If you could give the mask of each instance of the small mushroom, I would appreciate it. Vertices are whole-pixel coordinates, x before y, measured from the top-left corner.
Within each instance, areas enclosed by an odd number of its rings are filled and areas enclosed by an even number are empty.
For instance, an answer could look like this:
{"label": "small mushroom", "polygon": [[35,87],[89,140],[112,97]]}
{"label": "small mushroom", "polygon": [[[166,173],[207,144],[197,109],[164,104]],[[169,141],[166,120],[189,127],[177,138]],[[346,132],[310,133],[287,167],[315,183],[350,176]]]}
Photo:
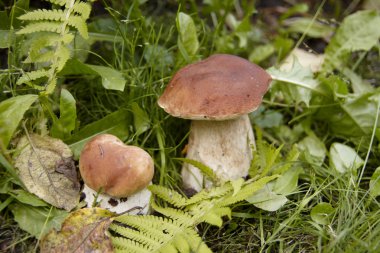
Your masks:
{"label": "small mushroom", "polygon": [[83,149],[80,156],[79,165],[81,175],[85,184],[83,191],[86,195],[85,200],[90,207],[95,199],[100,202],[100,206],[115,212],[119,213],[131,210],[138,212],[146,213],[148,210],[150,194],[146,187],[152,180],[154,172],[154,164],[152,159],[148,153],[139,147],[125,145],[121,140],[114,136],[109,134],[99,134],[88,142]]}
{"label": "small mushroom", "polygon": [[[258,66],[242,58],[236,56],[223,54],[216,54],[202,61],[187,66],[179,70],[172,78],[158,102],[159,106],[173,116],[192,120],[187,153],[187,158],[196,160],[212,168],[218,178],[222,182],[247,176],[252,157],[251,148],[255,145],[253,132],[248,113],[256,110],[262,102],[262,98],[269,86],[271,78],[267,72]],[[199,191],[205,186],[210,186],[211,182],[205,181],[199,170],[192,165],[184,164],[182,170],[182,177],[185,189]]]}

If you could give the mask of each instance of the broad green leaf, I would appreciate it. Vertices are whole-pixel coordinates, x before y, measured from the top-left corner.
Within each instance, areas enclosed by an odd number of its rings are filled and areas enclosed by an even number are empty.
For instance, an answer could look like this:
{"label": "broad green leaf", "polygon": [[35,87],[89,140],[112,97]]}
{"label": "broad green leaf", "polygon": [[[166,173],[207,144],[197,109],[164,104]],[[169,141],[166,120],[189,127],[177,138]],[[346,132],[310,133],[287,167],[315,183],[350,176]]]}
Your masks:
{"label": "broad green leaf", "polygon": [[322,165],[325,159],[326,155],[326,149],[324,144],[320,139],[315,136],[307,136],[298,143],[299,150],[302,151],[304,156],[305,160],[312,164],[321,165]]}
{"label": "broad green leaf", "polygon": [[370,181],[370,189],[369,187],[370,194],[374,197],[376,197],[380,195],[380,167],[377,167],[375,171],[372,175]]}
{"label": "broad green leaf", "polygon": [[197,52],[199,47],[199,43],[196,29],[195,24],[192,18],[188,15],[182,12],[179,12],[176,19],[178,34],[179,32],[177,43],[180,51],[182,55],[186,62],[190,62]]}
{"label": "broad green leaf", "polygon": [[68,90],[64,89],[63,88],[61,92],[60,103],[60,115],[59,120],[54,121],[52,126],[51,133],[52,137],[61,138],[59,139],[64,139],[68,138],[71,134],[71,133],[75,128],[77,115],[76,114],[76,102],[74,98]]}
{"label": "broad green leaf", "polygon": [[308,106],[311,99],[311,92],[324,95],[323,90],[319,89],[318,82],[313,78],[313,74],[311,70],[303,67],[299,62],[300,61],[295,60],[293,65],[291,69],[287,71],[282,70],[272,67],[267,70],[270,75],[275,82],[272,87],[273,91],[272,92],[277,90],[281,91],[285,99],[289,101],[290,103],[294,101],[298,103],[303,102]]}
{"label": "broad green leaf", "polygon": [[328,225],[331,221],[331,217],[335,210],[329,203],[321,202],[312,208],[310,215],[311,215],[311,219],[315,222],[322,225]]}
{"label": "broad green leaf", "polygon": [[288,170],[276,180],[273,190],[274,192],[278,194],[287,195],[293,192],[297,188],[299,175],[305,171],[300,167],[296,167]]}
{"label": "broad green leaf", "polygon": [[10,98],[1,102],[0,105],[0,147],[6,149],[14,133],[23,117],[24,114],[36,100],[38,96],[30,94],[31,95],[21,95]]}
{"label": "broad green leaf", "polygon": [[334,36],[325,50],[325,60],[323,67],[325,71],[331,71],[335,68],[340,68],[348,59],[349,54],[354,51],[363,50],[367,51],[377,44],[380,37],[380,15],[375,10],[366,10],[364,11],[358,11],[351,15],[345,18],[341,25],[337,30]]}
{"label": "broad green leaf", "polygon": [[133,102],[131,105],[131,109],[133,114],[134,122],[134,126],[136,133],[137,136],[148,130],[150,127],[150,119],[148,115],[137,103]]}
{"label": "broad green leaf", "polygon": [[40,206],[47,206],[48,204],[39,198],[35,195],[23,190],[14,190],[9,193],[9,194],[15,198],[15,199],[24,204],[37,207]]}
{"label": "broad green leaf", "polygon": [[261,189],[245,200],[257,207],[264,210],[269,211],[275,211],[282,207],[288,200],[284,195],[278,194],[272,191],[272,186],[270,186],[274,184],[269,183],[269,184],[262,189]]}
{"label": "broad green leaf", "polygon": [[70,148],[74,154],[74,158],[79,158],[80,153],[85,143],[98,134],[105,133],[112,134],[123,140],[127,137],[129,133],[128,128],[132,123],[132,119],[131,115],[128,111],[123,109],[119,109],[119,110],[112,113],[97,121],[91,123],[83,127],[76,133],[71,136],[70,139],[66,140],[66,143],[69,143]]}
{"label": "broad green leaf", "polygon": [[330,166],[336,170],[341,173],[344,173],[348,171],[355,170],[361,166],[364,162],[360,156],[358,155],[354,149],[346,145],[339,143],[333,143],[330,148]]}
{"label": "broad green leaf", "polygon": [[[369,137],[373,129],[376,119],[377,110],[378,104],[374,97],[376,97],[376,93],[368,93],[360,96],[350,97],[340,104],[335,106],[322,108],[318,111],[317,116],[320,120],[327,122],[332,133],[336,135],[351,138],[358,138]],[[378,127],[380,124],[378,121]]]}
{"label": "broad green leaf", "polygon": [[126,83],[126,81],[123,76],[122,73],[112,68],[103,66],[93,65],[83,63],[75,59],[70,59],[65,65],[65,66],[59,74],[62,75],[99,75],[102,79],[102,83],[103,87],[107,89],[123,91]]}
{"label": "broad green leaf", "polygon": [[14,216],[15,221],[17,222],[21,229],[26,231],[35,237],[39,239],[45,234],[52,228],[59,229],[61,224],[68,214],[68,212],[54,208],[54,207],[49,208],[45,207],[35,207],[27,205],[21,204],[13,204],[9,207]]}
{"label": "broad green leaf", "polygon": [[311,18],[303,17],[299,17],[301,18],[294,18],[287,20],[286,19],[284,23],[287,27],[287,31],[289,32],[293,32],[307,35],[308,36],[314,38],[328,38],[334,31],[332,27],[333,26],[316,21],[315,21]]}
{"label": "broad green leaf", "polygon": [[275,49],[273,45],[271,44],[264,44],[266,45],[261,45],[254,48],[252,52],[250,54],[248,59],[252,62],[257,63],[257,64],[266,59],[270,56],[275,52]]}
{"label": "broad green leaf", "polygon": [[[7,48],[11,46],[12,42],[13,38],[14,40],[14,35],[13,31],[9,30],[0,30],[0,48]],[[1,16],[0,14],[0,18],[1,20]]]}
{"label": "broad green leaf", "polygon": [[107,89],[123,91],[126,83],[126,81],[123,76],[122,73],[114,69],[109,67],[93,65],[87,64],[87,66],[96,72],[102,79],[102,83],[103,87]]}

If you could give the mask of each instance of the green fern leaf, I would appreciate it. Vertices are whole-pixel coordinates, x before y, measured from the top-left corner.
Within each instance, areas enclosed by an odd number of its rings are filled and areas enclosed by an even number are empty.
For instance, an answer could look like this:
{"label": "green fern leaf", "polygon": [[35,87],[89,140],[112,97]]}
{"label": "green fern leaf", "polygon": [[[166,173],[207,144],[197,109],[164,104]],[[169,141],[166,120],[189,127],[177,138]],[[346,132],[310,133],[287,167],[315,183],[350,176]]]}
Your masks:
{"label": "green fern leaf", "polygon": [[144,245],[132,240],[125,238],[117,236],[113,236],[111,239],[115,252],[137,253],[141,253],[152,252],[152,250]]}
{"label": "green fern leaf", "polygon": [[218,198],[223,196],[233,191],[233,188],[230,183],[226,183],[222,185],[222,186],[210,188],[211,189],[204,189],[195,195],[190,198],[186,203],[188,205],[190,205],[198,203],[202,201]]}
{"label": "green fern leaf", "polygon": [[289,170],[294,163],[298,160],[300,153],[296,145],[293,145],[292,148],[287,155],[284,163],[280,164],[277,168],[273,170],[273,174],[282,174]]}
{"label": "green fern leaf", "polygon": [[38,21],[45,20],[60,21],[65,20],[65,15],[64,11],[59,9],[49,10],[44,9],[40,9],[38,10],[32,11],[22,15],[18,17],[21,20]]}
{"label": "green fern leaf", "polygon": [[56,62],[52,64],[52,68],[55,68],[57,73],[61,71],[65,65],[68,60],[69,60],[71,56],[70,53],[72,52],[66,47],[63,46],[59,47],[59,50],[56,50],[55,55],[57,55],[57,60]]}
{"label": "green fern leaf", "polygon": [[269,182],[279,177],[277,176],[279,175],[273,175],[271,176],[267,176],[259,179],[259,180],[252,182],[248,183],[242,187],[242,188],[237,194],[228,196],[219,204],[222,206],[228,206],[246,199],[247,198],[257,191],[261,189]]}
{"label": "green fern leaf", "polygon": [[168,207],[164,208],[157,205],[156,203],[152,202],[151,205],[154,210],[174,220],[176,220],[180,223],[184,225],[187,225],[191,226],[193,217],[188,213],[182,210],[178,209],[170,208]]}
{"label": "green fern leaf", "polygon": [[201,220],[198,221],[202,222],[206,222],[212,225],[214,225],[220,227],[222,226],[223,222],[221,216],[211,211],[208,212],[208,213],[203,216]]}
{"label": "green fern leaf", "polygon": [[40,32],[48,32],[61,33],[62,27],[62,26],[60,23],[51,21],[49,22],[42,22],[32,23],[27,25],[23,28],[18,31],[17,34],[28,34]]}
{"label": "green fern leaf", "polygon": [[65,6],[67,3],[67,1],[65,0],[46,0],[54,4],[61,6]]}
{"label": "green fern leaf", "polygon": [[91,11],[91,5],[87,3],[83,2],[76,2],[73,7],[73,11],[76,13],[81,15],[84,20],[85,18],[85,20],[89,18]]}
{"label": "green fern leaf", "polygon": [[73,16],[68,20],[68,24],[71,26],[75,27],[78,31],[81,36],[86,39],[88,39],[88,32],[87,27],[86,20],[81,17],[77,16]]}
{"label": "green fern leaf", "polygon": [[212,169],[204,164],[198,161],[186,158],[175,158],[175,160],[184,161],[182,162],[188,163],[199,169],[202,173],[204,175],[210,179],[211,181],[215,183],[219,181],[216,175]]}
{"label": "green fern leaf", "polygon": [[190,248],[189,244],[183,235],[177,235],[173,242],[175,246],[178,250],[180,252],[190,252]]}
{"label": "green fern leaf", "polygon": [[49,76],[49,72],[47,70],[41,69],[42,70],[38,70],[24,73],[17,81],[16,85],[24,84],[24,83],[26,84],[30,82],[38,79],[43,77],[47,77]]}
{"label": "green fern leaf", "polygon": [[171,190],[162,186],[156,185],[151,185],[147,187],[152,193],[166,201],[171,204],[177,207],[182,207],[187,205],[187,199],[177,192],[173,190]]}
{"label": "green fern leaf", "polygon": [[[164,238],[152,238],[151,234],[148,235],[146,232],[139,230],[121,226],[114,223],[112,224],[111,224],[109,228],[118,234],[124,237],[139,243],[139,244],[148,246],[146,247],[149,248],[158,248],[162,243],[160,240]],[[151,229],[151,233],[155,233],[153,231],[155,230]]]}

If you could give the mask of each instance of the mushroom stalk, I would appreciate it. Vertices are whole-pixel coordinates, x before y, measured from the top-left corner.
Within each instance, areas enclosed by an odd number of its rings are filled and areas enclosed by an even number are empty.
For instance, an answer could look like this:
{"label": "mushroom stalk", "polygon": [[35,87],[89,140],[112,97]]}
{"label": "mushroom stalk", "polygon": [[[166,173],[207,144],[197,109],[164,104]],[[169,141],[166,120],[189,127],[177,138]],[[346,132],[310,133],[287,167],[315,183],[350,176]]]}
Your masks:
{"label": "mushroom stalk", "polygon": [[[198,120],[193,120],[191,124],[190,134],[187,153],[187,158],[198,161],[208,166],[213,170],[220,182],[223,182],[247,176],[252,158],[252,148],[255,144],[254,136],[248,114],[233,119],[220,121]],[[204,179],[202,173],[195,167],[189,164],[185,163],[182,169],[182,176],[185,189],[192,189],[198,192],[205,187],[211,187],[211,182]]]}

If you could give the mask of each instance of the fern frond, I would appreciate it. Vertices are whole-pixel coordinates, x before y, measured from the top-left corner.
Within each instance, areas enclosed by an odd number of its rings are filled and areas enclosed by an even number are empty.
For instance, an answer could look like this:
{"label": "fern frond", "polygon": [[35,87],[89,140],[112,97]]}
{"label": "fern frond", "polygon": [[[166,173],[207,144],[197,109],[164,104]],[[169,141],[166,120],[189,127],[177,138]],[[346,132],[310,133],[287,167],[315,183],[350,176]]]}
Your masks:
{"label": "fern frond", "polygon": [[242,187],[242,188],[239,192],[234,195],[230,195],[228,196],[218,203],[218,206],[222,207],[223,206],[225,207],[244,200],[252,195],[252,194],[261,189],[269,182],[279,177],[277,176],[279,175],[271,175],[273,176],[268,176],[261,178],[256,181],[248,183]]}
{"label": "fern frond", "polygon": [[76,28],[81,36],[86,39],[88,39],[88,32],[87,27],[86,20],[81,17],[77,16],[73,16],[68,20],[68,24],[71,26]]}
{"label": "fern frond", "polygon": [[126,227],[115,224],[117,223],[112,223],[109,228],[118,234],[133,241],[137,242],[141,245],[147,246],[145,247],[148,248],[157,248],[162,244],[161,239],[163,238],[155,238],[151,235],[155,230],[151,229],[151,233],[147,234],[146,232],[135,229],[133,229]]}
{"label": "fern frond", "polygon": [[116,252],[136,253],[142,253],[151,252],[151,249],[142,244],[139,243],[130,239],[125,238],[117,236],[114,236],[111,238],[113,246]]}
{"label": "fern frond", "polygon": [[57,60],[52,64],[51,68],[56,69],[56,72],[60,72],[63,68],[68,60],[70,59],[71,55],[71,51],[66,47],[59,47],[59,49],[55,51],[55,56],[56,54]]}
{"label": "fern frond", "polygon": [[226,183],[221,186],[215,187],[208,189],[204,189],[195,195],[190,198],[186,203],[188,205],[190,205],[198,203],[202,201],[206,201],[206,200],[218,198],[224,196],[228,193],[233,192],[233,188],[230,183]]}
{"label": "fern frond", "polygon": [[46,51],[48,52],[38,54],[34,54],[34,56],[30,55],[22,62],[26,63],[36,63],[51,62],[52,58],[53,60],[54,52],[52,51]]}
{"label": "fern frond", "polygon": [[292,148],[287,155],[285,161],[285,163],[281,164],[279,167],[274,170],[273,171],[274,174],[282,174],[289,170],[294,163],[295,162],[298,160],[300,153],[296,145],[293,145]]}
{"label": "fern frond", "polygon": [[32,23],[27,25],[18,31],[17,34],[28,34],[40,32],[48,32],[61,33],[62,27],[62,26],[60,23],[51,21],[49,22],[42,22]]}
{"label": "fern frond", "polygon": [[122,243],[131,244],[131,252],[139,252],[135,248],[140,246],[147,250],[144,252],[190,252],[189,249],[201,249],[206,251],[198,251],[192,250],[195,252],[211,252],[191,226],[182,224],[181,223],[170,219],[153,216],[143,216],[123,215],[116,218],[115,221],[121,224],[115,223],[111,224],[110,229],[120,235],[115,238],[123,237],[127,240],[118,239],[115,242],[117,247],[115,248],[122,250],[127,250],[129,246]]}
{"label": "fern frond", "polygon": [[28,12],[18,17],[18,18],[22,20],[35,21],[48,20],[57,21],[61,21],[65,19],[65,14],[63,10],[59,9],[48,10],[44,9],[39,9],[34,11]]}
{"label": "fern frond", "polygon": [[174,220],[177,220],[179,223],[192,226],[192,222],[193,216],[192,216],[188,213],[182,210],[173,208],[165,207],[166,208],[158,206],[155,202],[152,202],[151,205],[154,210]]}
{"label": "fern frond", "polygon": [[49,72],[47,70],[41,69],[42,70],[38,70],[24,73],[24,74],[18,79],[16,84],[18,85],[30,82],[38,79],[43,77],[47,77],[49,76]]}
{"label": "fern frond", "polygon": [[83,2],[76,2],[73,7],[73,11],[76,13],[81,15],[83,19],[88,19],[90,15],[91,9],[91,5],[87,3]]}
{"label": "fern frond", "polygon": [[198,161],[192,159],[184,158],[175,158],[175,160],[177,160],[190,164],[199,169],[202,173],[204,175],[213,182],[215,183],[219,181],[218,177],[216,175],[212,169],[204,164]]}
{"label": "fern frond", "polygon": [[166,188],[162,186],[156,185],[152,185],[148,186],[148,188],[153,194],[159,197],[169,203],[177,207],[182,207],[187,205],[187,201],[188,199],[177,192],[173,190]]}
{"label": "fern frond", "polygon": [[65,6],[67,2],[66,0],[45,0],[48,1],[54,4],[61,6]]}

